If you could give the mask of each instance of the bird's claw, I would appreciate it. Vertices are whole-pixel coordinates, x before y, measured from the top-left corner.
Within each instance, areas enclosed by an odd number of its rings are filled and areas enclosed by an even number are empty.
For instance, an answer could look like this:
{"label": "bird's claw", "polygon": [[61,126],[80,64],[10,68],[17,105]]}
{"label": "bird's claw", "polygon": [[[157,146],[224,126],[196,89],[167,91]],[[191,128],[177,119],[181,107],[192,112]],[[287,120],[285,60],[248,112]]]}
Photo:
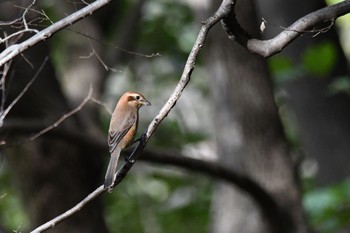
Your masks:
{"label": "bird's claw", "polygon": [[141,139],[139,139],[141,144],[145,145],[146,143],[147,137],[146,133],[143,133],[140,138]]}

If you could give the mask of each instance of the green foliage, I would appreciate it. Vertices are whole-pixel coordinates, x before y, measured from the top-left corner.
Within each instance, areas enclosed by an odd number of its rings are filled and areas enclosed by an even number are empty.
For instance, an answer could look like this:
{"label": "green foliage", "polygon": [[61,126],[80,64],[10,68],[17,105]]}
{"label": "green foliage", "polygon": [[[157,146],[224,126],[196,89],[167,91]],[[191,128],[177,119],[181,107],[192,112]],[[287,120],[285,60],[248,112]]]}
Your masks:
{"label": "green foliage", "polygon": [[278,55],[274,56],[268,60],[269,70],[271,71],[274,83],[278,85],[282,84],[285,82],[293,80],[299,77],[305,73],[305,72],[301,66],[293,63],[293,61],[287,57],[282,55]]}
{"label": "green foliage", "polygon": [[269,59],[269,67],[273,75],[274,81],[277,84],[283,84],[283,82],[289,81],[300,77],[312,75],[318,77],[323,77],[329,75],[337,61],[337,54],[335,46],[332,42],[327,41],[311,46],[307,48],[302,57],[302,61],[298,64],[294,64],[291,60],[286,57],[281,55],[277,55]]}
{"label": "green foliage", "polygon": [[140,41],[140,47],[149,49],[151,52],[158,51],[162,54],[170,54],[173,56],[180,56],[185,58],[194,40],[195,35],[190,24],[193,20],[191,11],[187,5],[176,1],[166,1],[156,0],[147,2],[145,12],[144,21],[139,35]]}
{"label": "green foliage", "polygon": [[332,82],[329,86],[329,90],[330,94],[336,94],[341,92],[350,95],[350,78],[347,76],[341,76],[343,77],[339,77]]}
{"label": "green foliage", "polygon": [[180,127],[181,122],[177,120],[171,120],[167,119],[167,122],[157,129],[156,138],[154,138],[154,140],[153,145],[159,148],[168,148],[166,149],[176,148],[178,149],[182,147],[182,145],[199,142],[205,139],[206,137],[203,133],[197,132],[187,132],[183,130],[184,129]]}
{"label": "green foliage", "polygon": [[112,233],[121,232],[153,232],[158,233],[163,232],[170,233],[203,232],[207,231],[211,190],[211,187],[208,181],[196,176],[190,175],[191,176],[172,172],[168,168],[166,172],[157,171],[151,174],[131,175],[126,178],[125,182],[116,189],[107,199],[106,221]]}
{"label": "green foliage", "polygon": [[309,214],[312,226],[318,232],[325,233],[336,232],[349,227],[350,225],[350,179],[336,185],[321,189],[317,189],[306,193],[304,197],[304,205],[307,212]]}
{"label": "green foliage", "polygon": [[307,48],[303,57],[303,63],[305,70],[306,70],[312,74],[319,76],[325,76],[329,74],[333,68],[337,61],[337,54],[336,49],[333,43],[331,42],[324,42]]}
{"label": "green foliage", "polygon": [[286,57],[284,56],[275,56],[270,59],[269,60],[269,67],[274,76],[282,74],[287,72],[288,74],[293,67],[292,61]]}
{"label": "green foliage", "polygon": [[29,220],[24,210],[15,187],[12,185],[9,172],[8,171],[6,163],[2,162],[0,172],[0,182],[1,186],[0,197],[0,218],[1,226],[6,229],[10,229],[14,231],[17,230],[21,231],[29,226]]}
{"label": "green foliage", "polygon": [[295,116],[285,103],[283,103],[283,99],[282,98],[278,99],[277,98],[277,103],[279,106],[279,114],[283,125],[287,140],[294,150],[300,147],[300,141],[298,132],[297,127],[297,121]]}

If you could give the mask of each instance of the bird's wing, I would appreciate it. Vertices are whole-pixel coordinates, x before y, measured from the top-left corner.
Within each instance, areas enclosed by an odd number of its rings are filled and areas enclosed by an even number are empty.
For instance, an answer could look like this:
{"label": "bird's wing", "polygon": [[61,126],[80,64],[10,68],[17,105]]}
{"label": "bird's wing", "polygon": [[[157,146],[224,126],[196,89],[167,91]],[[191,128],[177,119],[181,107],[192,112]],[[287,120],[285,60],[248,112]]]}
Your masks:
{"label": "bird's wing", "polygon": [[136,117],[132,115],[131,116],[123,118],[122,122],[119,122],[118,126],[117,124],[117,129],[111,129],[110,127],[110,130],[108,134],[108,141],[109,149],[110,153],[112,153],[120,142],[130,129],[135,123],[136,121]]}

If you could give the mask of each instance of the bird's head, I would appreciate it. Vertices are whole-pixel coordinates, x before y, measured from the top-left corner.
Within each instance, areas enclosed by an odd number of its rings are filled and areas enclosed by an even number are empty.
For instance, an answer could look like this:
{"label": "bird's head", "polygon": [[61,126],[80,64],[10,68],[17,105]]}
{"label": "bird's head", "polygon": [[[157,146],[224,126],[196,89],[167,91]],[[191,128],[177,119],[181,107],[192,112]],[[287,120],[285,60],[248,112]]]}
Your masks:
{"label": "bird's head", "polygon": [[125,97],[128,104],[130,106],[138,108],[138,109],[143,106],[150,106],[151,104],[142,94],[135,92],[127,92],[122,96]]}

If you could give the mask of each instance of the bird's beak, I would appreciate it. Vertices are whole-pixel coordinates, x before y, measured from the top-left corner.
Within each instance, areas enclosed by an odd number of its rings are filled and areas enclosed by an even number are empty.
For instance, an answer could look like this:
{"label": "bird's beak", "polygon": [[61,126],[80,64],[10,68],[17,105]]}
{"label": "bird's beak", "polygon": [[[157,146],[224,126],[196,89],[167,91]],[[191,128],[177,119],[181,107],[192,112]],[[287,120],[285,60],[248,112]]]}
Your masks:
{"label": "bird's beak", "polygon": [[141,100],[143,101],[141,102],[143,106],[151,106],[151,104],[148,100],[144,99],[145,100]]}

